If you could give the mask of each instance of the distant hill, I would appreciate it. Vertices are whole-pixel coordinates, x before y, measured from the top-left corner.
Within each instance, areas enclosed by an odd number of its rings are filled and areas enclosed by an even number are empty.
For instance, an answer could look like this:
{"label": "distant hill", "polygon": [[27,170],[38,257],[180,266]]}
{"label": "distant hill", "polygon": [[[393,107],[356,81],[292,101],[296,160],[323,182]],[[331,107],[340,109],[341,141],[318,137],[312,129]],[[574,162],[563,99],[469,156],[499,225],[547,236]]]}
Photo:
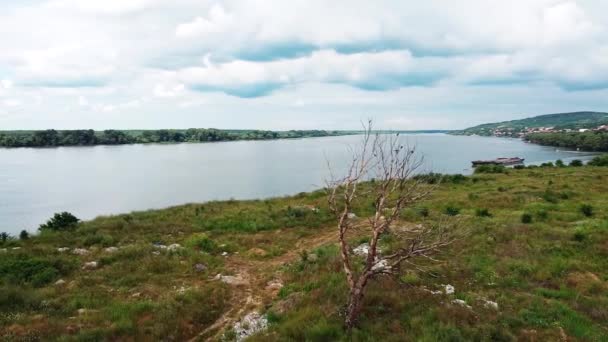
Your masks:
{"label": "distant hill", "polygon": [[581,112],[563,113],[542,115],[524,119],[484,124],[472,127],[459,131],[454,131],[453,134],[470,135],[484,135],[489,136],[494,135],[515,136],[527,129],[545,127],[552,127],[556,130],[592,128],[602,125],[608,124],[608,113],[602,112],[590,112]]}

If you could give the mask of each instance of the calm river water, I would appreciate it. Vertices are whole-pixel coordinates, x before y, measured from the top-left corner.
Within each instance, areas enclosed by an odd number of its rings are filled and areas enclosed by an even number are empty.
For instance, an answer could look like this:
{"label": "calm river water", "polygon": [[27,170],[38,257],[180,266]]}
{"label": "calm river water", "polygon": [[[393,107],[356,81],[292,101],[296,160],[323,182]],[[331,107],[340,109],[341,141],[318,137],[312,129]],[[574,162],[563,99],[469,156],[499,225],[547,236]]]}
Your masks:
{"label": "calm river water", "polygon": [[[23,229],[33,231],[55,212],[68,211],[83,219],[90,219],[97,216],[220,199],[248,199],[286,195],[321,188],[327,176],[326,158],[332,161],[334,172],[339,172],[348,159],[347,148],[360,142],[360,135],[290,140],[225,142],[221,143],[40,148],[0,149],[0,231],[6,231],[14,235]],[[414,134],[404,136],[410,144],[416,144],[418,149],[426,157],[425,170],[446,173],[471,173],[470,161],[474,160],[516,156],[526,158],[526,164],[557,160],[588,159],[590,154],[565,151],[526,143],[515,139],[455,136],[440,134]]]}

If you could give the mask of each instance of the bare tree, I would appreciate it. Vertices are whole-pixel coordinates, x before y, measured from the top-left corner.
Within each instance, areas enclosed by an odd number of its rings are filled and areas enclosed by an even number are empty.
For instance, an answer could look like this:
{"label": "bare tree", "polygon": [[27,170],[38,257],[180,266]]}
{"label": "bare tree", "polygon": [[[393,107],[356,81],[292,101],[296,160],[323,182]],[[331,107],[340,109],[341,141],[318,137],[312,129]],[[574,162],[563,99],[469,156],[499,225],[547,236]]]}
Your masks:
{"label": "bare tree", "polygon": [[[330,166],[331,179],[327,183],[329,208],[336,215],[338,222],[340,251],[345,275],[350,290],[345,315],[345,326],[349,331],[354,326],[362,309],[362,303],[368,282],[377,276],[395,274],[401,267],[408,267],[421,271],[426,271],[420,262],[436,260],[431,256],[454,241],[449,224],[418,225],[411,228],[395,229],[403,209],[427,197],[435,187],[418,177],[413,177],[422,165],[423,158],[418,156],[414,148],[402,145],[398,135],[377,134],[373,132],[371,119],[364,127],[365,133],[360,147],[351,150],[353,157],[345,177],[335,178]],[[370,196],[374,199],[374,214],[362,224],[355,224],[353,208],[358,198]],[[360,235],[363,230],[369,238],[369,246],[361,268],[349,245],[349,238],[356,234]],[[389,232],[400,242],[385,255],[380,255],[378,246],[381,236]]]}

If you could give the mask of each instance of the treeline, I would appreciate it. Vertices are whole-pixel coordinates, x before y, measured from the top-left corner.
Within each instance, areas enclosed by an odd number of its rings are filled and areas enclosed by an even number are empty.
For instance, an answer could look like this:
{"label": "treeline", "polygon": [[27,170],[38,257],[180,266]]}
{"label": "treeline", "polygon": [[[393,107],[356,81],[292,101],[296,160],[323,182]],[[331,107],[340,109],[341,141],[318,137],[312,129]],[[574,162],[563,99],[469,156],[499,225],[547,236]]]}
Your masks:
{"label": "treeline", "polygon": [[131,130],[106,130],[102,131],[86,130],[57,130],[27,131],[14,131],[0,132],[0,147],[40,147],[73,146],[113,145],[149,143],[209,142],[243,140],[263,140],[329,136],[345,134],[334,131],[314,130],[268,131],[258,130],[230,130],[208,129],[192,129],[182,130],[171,130],[167,129],[135,131]]}
{"label": "treeline", "polygon": [[596,132],[550,133],[534,133],[526,136],[526,140],[533,143],[544,145],[575,149],[579,149],[585,151],[608,151],[608,132],[594,131]]}

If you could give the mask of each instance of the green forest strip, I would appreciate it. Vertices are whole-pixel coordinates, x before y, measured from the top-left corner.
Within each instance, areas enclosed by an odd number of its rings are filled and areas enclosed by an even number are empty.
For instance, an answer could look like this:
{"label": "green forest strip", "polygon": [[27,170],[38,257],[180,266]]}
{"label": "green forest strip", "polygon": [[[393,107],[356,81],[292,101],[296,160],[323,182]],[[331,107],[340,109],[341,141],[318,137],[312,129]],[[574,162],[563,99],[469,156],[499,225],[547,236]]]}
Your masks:
{"label": "green forest strip", "polygon": [[266,140],[334,136],[352,134],[352,132],[336,131],[314,130],[269,131],[257,130],[235,130],[201,129],[192,128],[181,130],[177,129],[173,130],[168,129],[152,130],[106,130],[102,131],[86,130],[58,130],[22,131],[10,131],[0,132],[0,147],[42,147],[75,146],[113,145],[154,143],[211,142],[245,140]]}
{"label": "green forest strip", "polygon": [[570,133],[566,132],[557,132],[555,133],[535,133],[527,135],[525,139],[530,142],[542,145],[560,147],[572,149],[579,149],[585,151],[608,151],[608,132],[574,132]]}

